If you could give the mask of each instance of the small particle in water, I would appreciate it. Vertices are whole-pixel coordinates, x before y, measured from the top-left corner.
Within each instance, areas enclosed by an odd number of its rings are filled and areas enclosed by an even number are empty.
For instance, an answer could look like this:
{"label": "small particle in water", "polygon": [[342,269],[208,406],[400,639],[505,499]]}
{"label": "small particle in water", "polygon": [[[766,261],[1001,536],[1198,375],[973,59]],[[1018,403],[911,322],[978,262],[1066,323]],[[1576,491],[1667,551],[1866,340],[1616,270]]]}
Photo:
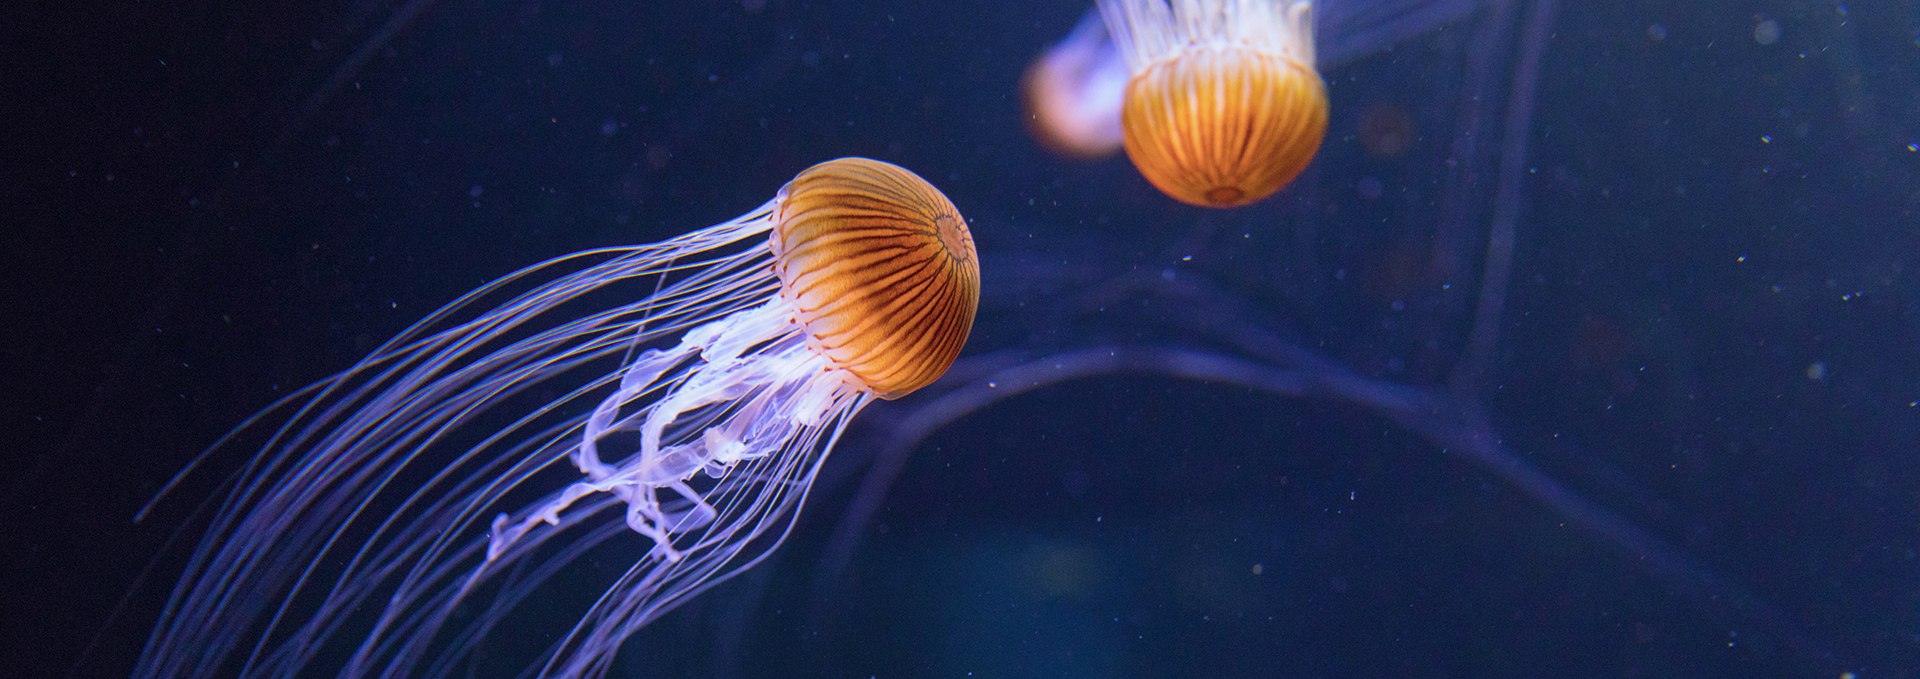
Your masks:
{"label": "small particle in water", "polygon": [[481,185],[475,184],[470,187],[468,193],[471,198],[478,198],[483,194],[484,189]]}
{"label": "small particle in water", "polygon": [[1190,262],[1194,259],[1192,255],[1186,255],[1181,258],[1181,261],[1186,262]]}
{"label": "small particle in water", "polygon": [[1920,143],[1910,143],[1905,146],[1909,152],[1920,152]]}
{"label": "small particle in water", "polygon": [[1264,566],[1260,563],[1256,563],[1251,566],[1251,573],[1254,575],[1262,575],[1264,571]]}
{"label": "small particle in water", "polygon": [[1657,42],[1665,40],[1668,36],[1668,29],[1662,24],[1656,23],[1650,25],[1647,29],[1647,36],[1652,40]]}
{"label": "small particle in water", "polygon": [[1817,382],[1824,382],[1828,374],[1828,365],[1823,361],[1817,361],[1808,365],[1805,372],[1808,379]]}
{"label": "small particle in water", "polygon": [[619,123],[612,119],[605,119],[600,126],[600,133],[604,136],[612,136],[619,130]]}
{"label": "small particle in water", "polygon": [[551,67],[556,67],[562,64],[564,60],[563,55],[559,52],[553,52],[546,56],[546,63]]}
{"label": "small particle in water", "polygon": [[1777,42],[1781,36],[1782,30],[1777,21],[1768,18],[1756,24],[1753,33],[1754,41],[1761,45],[1771,45]]}
{"label": "small particle in water", "polygon": [[1771,136],[1767,134],[1764,134],[1759,137],[1763,144],[1770,144],[1772,140]]}
{"label": "small particle in water", "polygon": [[1740,263],[1744,263],[1747,259],[1745,255],[1741,255],[1736,257],[1736,262]]}

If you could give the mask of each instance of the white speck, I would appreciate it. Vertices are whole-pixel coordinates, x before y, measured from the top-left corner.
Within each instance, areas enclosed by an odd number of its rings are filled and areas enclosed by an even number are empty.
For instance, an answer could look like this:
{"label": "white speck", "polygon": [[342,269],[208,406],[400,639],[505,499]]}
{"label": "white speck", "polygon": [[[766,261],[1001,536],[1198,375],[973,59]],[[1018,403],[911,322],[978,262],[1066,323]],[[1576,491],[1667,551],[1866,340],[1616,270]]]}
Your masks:
{"label": "white speck", "polygon": [[1756,23],[1753,33],[1754,41],[1761,45],[1772,45],[1780,39],[1782,30],[1777,21],[1770,19]]}
{"label": "white speck", "polygon": [[1811,381],[1820,382],[1824,382],[1828,375],[1828,365],[1823,361],[1817,361],[1808,365],[1805,372],[1807,378]]}

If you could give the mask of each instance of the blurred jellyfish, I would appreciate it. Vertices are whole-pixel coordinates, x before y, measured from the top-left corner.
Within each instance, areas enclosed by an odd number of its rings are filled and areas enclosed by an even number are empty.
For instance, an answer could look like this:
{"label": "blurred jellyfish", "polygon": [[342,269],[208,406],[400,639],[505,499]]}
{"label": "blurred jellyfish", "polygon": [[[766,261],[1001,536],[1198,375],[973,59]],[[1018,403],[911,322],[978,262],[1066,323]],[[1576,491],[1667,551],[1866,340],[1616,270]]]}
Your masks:
{"label": "blurred jellyfish", "polygon": [[1130,75],[1097,12],[1088,12],[1068,36],[1042,54],[1023,74],[1021,89],[1030,131],[1045,148],[1063,156],[1090,159],[1106,157],[1122,147],[1121,119],[1118,114]]}
{"label": "blurred jellyfish", "polygon": [[1171,8],[1165,0],[1100,0],[1098,5],[1132,74],[1121,110],[1125,147],[1136,168],[1154,185],[1175,200],[1203,207],[1237,207],[1271,196],[1306,168],[1323,139],[1329,117],[1326,89],[1315,68],[1311,3],[1306,0],[1174,0]]}
{"label": "blurred jellyfish", "polygon": [[[1028,69],[1021,85],[1029,129],[1042,146],[1057,154],[1077,158],[1104,158],[1123,146],[1123,99],[1135,74],[1100,17],[1101,7],[1089,12],[1064,39],[1044,52]],[[1160,1],[1101,2],[1102,7],[1117,6],[1119,18],[1147,14],[1162,33],[1173,30],[1176,39],[1193,38],[1196,42],[1183,48],[1198,48],[1205,44],[1230,46],[1252,36],[1236,34],[1186,35],[1164,25],[1182,11],[1200,17],[1211,11],[1221,18],[1214,26],[1224,31],[1226,11],[1246,17],[1249,9],[1284,22],[1295,20],[1284,13],[1296,11],[1314,15],[1313,21],[1304,16],[1287,28],[1299,35],[1286,38],[1300,45],[1302,76],[1376,52],[1470,15],[1480,4],[1480,0],[1351,0],[1307,8],[1308,2],[1294,2],[1289,9],[1278,8],[1286,2],[1182,2],[1170,11]],[[1274,78],[1267,85],[1291,87],[1300,83],[1294,79]],[[1246,44],[1244,49],[1285,54],[1275,47]],[[1171,60],[1175,54],[1148,55],[1146,61]],[[1310,160],[1317,143],[1298,150]],[[1195,108],[1188,116],[1220,115]],[[1265,151],[1249,148],[1250,159]],[[1169,190],[1169,194],[1191,203],[1179,193]],[[1312,105],[1311,97],[1294,104]],[[1248,196],[1243,201],[1254,202],[1260,197]],[[1189,154],[1203,151],[1188,147]],[[1282,137],[1283,144],[1296,142]]]}
{"label": "blurred jellyfish", "polygon": [[[292,411],[235,481],[176,586],[137,667],[136,676],[444,675],[491,667],[526,674],[572,676],[604,674],[623,640],[676,605],[765,557],[785,538],[827,454],[850,418],[876,398],[894,400],[943,375],[969,335],[978,300],[978,266],[971,234],[954,205],[917,175],[888,163],[847,157],[807,168],[765,204],[739,218],[659,243],[582,252],[536,265],[468,294],[391,340],[355,366],[289,397],[239,430],[285,407]],[[488,309],[480,304],[537,275],[551,279]],[[607,586],[597,600],[567,600],[580,581],[596,577]],[[631,531],[646,541],[615,540]]]}

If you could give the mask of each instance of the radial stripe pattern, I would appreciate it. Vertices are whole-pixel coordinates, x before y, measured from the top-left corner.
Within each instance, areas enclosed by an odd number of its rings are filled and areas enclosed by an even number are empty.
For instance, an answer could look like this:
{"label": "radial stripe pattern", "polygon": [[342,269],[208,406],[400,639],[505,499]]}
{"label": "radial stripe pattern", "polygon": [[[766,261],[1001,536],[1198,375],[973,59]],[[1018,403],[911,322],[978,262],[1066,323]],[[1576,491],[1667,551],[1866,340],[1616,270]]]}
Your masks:
{"label": "radial stripe pattern", "polygon": [[1190,204],[1211,207],[1232,207],[1256,202],[1276,192],[1306,168],[1323,140],[1328,120],[1328,106],[1324,84],[1314,70],[1280,55],[1241,45],[1194,45],[1172,58],[1151,64],[1130,82],[1123,111],[1124,144],[1130,158],[1148,180],[1171,197]]}
{"label": "radial stripe pattern", "polygon": [[811,347],[883,399],[898,398],[936,380],[952,364],[969,334],[979,298],[979,269],[972,237],[956,207],[937,189],[910,171],[888,163],[862,158],[841,158],[806,169],[782,189],[771,239],[782,295],[795,306]]}

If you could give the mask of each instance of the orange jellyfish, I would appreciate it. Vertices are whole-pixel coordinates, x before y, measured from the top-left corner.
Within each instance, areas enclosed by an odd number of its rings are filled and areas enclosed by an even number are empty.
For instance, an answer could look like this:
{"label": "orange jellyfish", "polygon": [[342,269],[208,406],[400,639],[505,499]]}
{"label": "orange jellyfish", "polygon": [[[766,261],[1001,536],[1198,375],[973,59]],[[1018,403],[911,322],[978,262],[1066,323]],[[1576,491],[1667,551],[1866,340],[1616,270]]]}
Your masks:
{"label": "orange jellyfish", "polygon": [[[959,353],[970,331],[980,291],[977,257],[969,230],[952,202],[913,172],[879,161],[845,157],[805,169],[770,201],[743,216],[666,241],[568,254],[481,287],[422,321],[357,364],[255,417],[262,423],[291,412],[229,488],[150,638],[134,676],[450,676],[490,667],[537,676],[591,677],[606,674],[623,640],[677,605],[767,557],[791,528],[826,456],[850,419],[873,400],[899,398],[939,378]],[[552,278],[489,308],[480,303],[542,275]],[[597,598],[570,595],[587,584],[601,588]]]}
{"label": "orange jellyfish", "polygon": [[1329,116],[1325,85],[1315,69],[1311,3],[1307,0],[1170,0],[1104,0],[1097,4],[1131,73],[1122,110],[1124,146],[1133,163],[1152,184],[1171,197],[1196,206],[1224,208],[1246,205],[1270,196],[1299,175],[1311,161],[1323,139]]}

